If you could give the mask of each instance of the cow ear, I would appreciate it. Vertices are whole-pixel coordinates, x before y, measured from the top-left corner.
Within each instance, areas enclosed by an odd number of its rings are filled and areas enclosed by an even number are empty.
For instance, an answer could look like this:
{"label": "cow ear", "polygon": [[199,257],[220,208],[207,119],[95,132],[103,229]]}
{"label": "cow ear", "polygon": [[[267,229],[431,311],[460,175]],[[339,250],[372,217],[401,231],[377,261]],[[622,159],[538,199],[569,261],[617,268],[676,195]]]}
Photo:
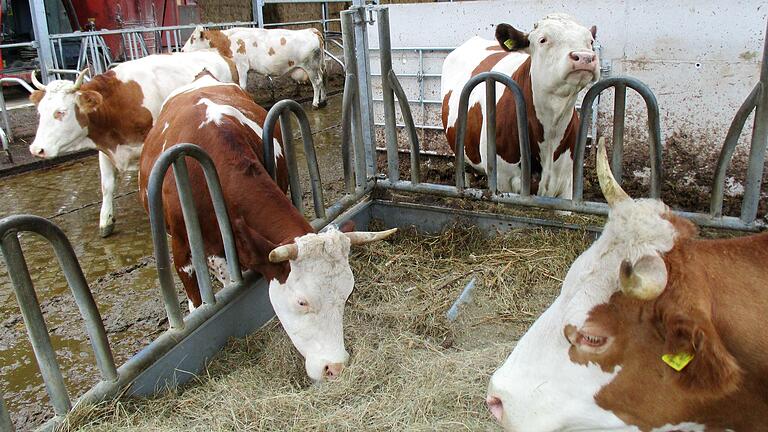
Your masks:
{"label": "cow ear", "polygon": [[700,394],[705,394],[715,397],[722,397],[731,393],[738,388],[743,378],[742,370],[733,356],[724,345],[721,338],[711,321],[696,310],[691,313],[674,313],[664,319],[665,354],[672,356],[692,356],[679,372],[669,368],[670,372],[676,375],[678,383],[686,390]]}
{"label": "cow ear", "polygon": [[596,37],[597,28],[596,25],[592,25],[590,29],[590,33],[591,33],[593,38],[597,38]]}
{"label": "cow ear", "polygon": [[271,263],[268,258],[271,251],[278,246],[273,243],[248,226],[243,219],[238,217],[234,220],[233,227],[233,233],[241,267],[256,271],[260,273],[268,280],[277,279],[284,284],[290,270],[290,266],[289,262],[277,263]]}
{"label": "cow ear", "polygon": [[87,114],[95,111],[101,104],[103,99],[100,93],[94,91],[88,90],[86,91],[79,91],[76,96],[76,103],[81,112]]}
{"label": "cow ear", "polygon": [[508,24],[503,23],[496,26],[495,37],[502,48],[506,51],[518,51],[527,49],[530,44],[527,33],[518,30]]}
{"label": "cow ear", "polygon": [[40,90],[34,90],[30,95],[29,97],[30,101],[34,103],[37,106],[45,95],[45,92]]}

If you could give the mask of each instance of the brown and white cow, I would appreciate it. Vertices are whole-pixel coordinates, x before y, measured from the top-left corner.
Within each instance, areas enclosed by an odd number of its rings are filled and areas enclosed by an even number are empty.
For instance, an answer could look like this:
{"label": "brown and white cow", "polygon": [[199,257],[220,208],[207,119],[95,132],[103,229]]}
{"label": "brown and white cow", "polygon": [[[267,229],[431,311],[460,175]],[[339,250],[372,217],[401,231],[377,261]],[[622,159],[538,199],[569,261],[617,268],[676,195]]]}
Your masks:
{"label": "brown and white cow", "polygon": [[33,82],[38,89],[29,96],[38,108],[39,124],[35,138],[29,148],[34,157],[53,158],[62,153],[85,149],[99,149],[99,164],[101,176],[102,204],[99,224],[100,236],[105,237],[113,232],[115,222],[113,204],[116,187],[116,174],[135,169],[145,136],[151,128],[163,102],[176,89],[193,81],[204,68],[223,82],[238,82],[238,75],[232,60],[213,52],[177,53],[170,55],[153,55],[121,64],[106,73],[95,76],[90,82],[82,83],[87,70],[82,72],[75,82],[64,80],[55,80],[44,86],[32,74]]}
{"label": "brown and white cow", "polygon": [[[465,84],[470,78],[483,72],[496,71],[511,76],[523,90],[526,104],[533,176],[531,191],[542,196],[570,198],[572,194],[572,156],[577,136],[578,118],[574,108],[578,93],[590,82],[599,79],[599,62],[592,46],[597,28],[586,29],[564,14],[552,14],[538,21],[530,33],[524,33],[507,24],[499,24],[496,29],[496,41],[474,37],[449,54],[443,64],[441,81],[442,121],[449,145],[455,151],[456,132],[460,94]],[[501,84],[497,84],[496,139],[497,151],[498,185],[500,191],[520,193],[521,177],[516,110],[512,93]],[[485,83],[477,86],[470,97],[465,140],[465,156],[468,164],[483,173],[487,172],[487,150],[485,120]]]}
{"label": "brown and white cow", "polygon": [[318,108],[324,107],[327,103],[325,84],[325,63],[324,40],[322,33],[313,28],[298,30],[249,28],[238,27],[224,30],[207,30],[201,26],[197,26],[181,50],[187,52],[210,49],[217,49],[220,54],[233,58],[241,75],[241,86],[245,88],[248,69],[262,75],[275,77],[290,73],[294,80],[301,82],[309,80],[314,89],[313,107]]}
{"label": "brown and white cow", "polygon": [[[179,143],[192,143],[200,146],[210,155],[217,169],[229,216],[232,223],[241,268],[257,271],[269,281],[269,294],[274,310],[295,346],[304,357],[307,374],[314,380],[333,378],[340,373],[349,356],[344,346],[342,317],[345,303],[353,288],[354,279],[348,260],[350,246],[383,239],[394,233],[395,229],[378,233],[347,232],[331,229],[317,234],[285,195],[287,187],[286,165],[278,141],[274,140],[278,186],[263,168],[262,127],[267,112],[252,101],[248,94],[233,84],[221,84],[210,76],[203,76],[193,83],[179,90],[167,100],[154,127],[147,136],[140,162],[140,198],[147,209],[147,181],[153,165],[163,151]],[[164,218],[172,239],[173,261],[191,304],[196,308],[202,302],[191,261],[190,250],[173,174],[169,171],[164,181],[162,193],[165,210]],[[221,237],[202,170],[197,163],[189,163],[190,181],[209,265],[225,284],[228,280]]]}
{"label": "brown and white cow", "polygon": [[520,432],[579,431],[768,431],[768,337],[763,324],[768,311],[768,233],[740,238],[708,240],[698,238],[695,224],[672,213],[660,200],[630,198],[613,179],[602,142],[598,151],[598,174],[604,195],[612,208],[601,237],[570,266],[559,296],[525,334],[501,368],[490,379],[487,403],[506,430]]}

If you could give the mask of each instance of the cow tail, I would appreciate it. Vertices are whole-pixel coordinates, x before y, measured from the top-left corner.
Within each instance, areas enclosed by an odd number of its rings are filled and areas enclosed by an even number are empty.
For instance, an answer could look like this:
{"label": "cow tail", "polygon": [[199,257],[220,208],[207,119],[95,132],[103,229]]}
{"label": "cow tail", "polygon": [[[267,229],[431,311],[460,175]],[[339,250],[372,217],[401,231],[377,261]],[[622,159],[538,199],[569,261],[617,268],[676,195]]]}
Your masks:
{"label": "cow tail", "polygon": [[326,76],[326,65],[324,36],[323,32],[316,29],[314,29],[319,41],[319,50],[320,70],[324,80]]}

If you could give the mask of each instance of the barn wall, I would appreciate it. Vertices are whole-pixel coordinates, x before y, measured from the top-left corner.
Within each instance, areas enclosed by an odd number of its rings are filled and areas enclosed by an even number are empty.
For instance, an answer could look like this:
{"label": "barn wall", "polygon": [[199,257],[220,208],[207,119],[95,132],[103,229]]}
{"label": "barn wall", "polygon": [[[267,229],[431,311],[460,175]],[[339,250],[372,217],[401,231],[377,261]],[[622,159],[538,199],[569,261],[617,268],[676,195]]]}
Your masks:
{"label": "barn wall", "polygon": [[[747,0],[724,2],[717,0],[662,1],[658,0],[596,0],[589,2],[574,0],[519,0],[514,2],[502,1],[482,1],[418,4],[398,4],[390,6],[392,47],[418,46],[455,47],[476,34],[492,40],[495,24],[506,22],[528,30],[537,19],[551,12],[568,12],[584,25],[597,24],[598,38],[604,49],[602,61],[611,71],[603,76],[631,75],[647,83],[657,96],[661,110],[663,141],[676,140],[704,152],[719,151],[733,115],[758,79],[768,10],[762,0]],[[628,97],[628,143],[645,143],[644,108],[637,97]],[[419,67],[416,53],[395,53],[393,62],[396,72],[413,72]],[[424,56],[425,72],[439,74],[445,51]],[[440,100],[440,78],[425,78],[425,99]],[[611,122],[612,102],[609,97],[603,99],[600,109],[602,130]],[[415,78],[402,78],[410,100],[418,100],[418,86]],[[430,124],[439,125],[439,104],[428,110],[425,120]],[[370,27],[371,47],[379,46],[375,27]],[[378,71],[378,59],[374,52],[371,68]],[[382,119],[381,106],[376,104],[377,121]],[[420,118],[418,105],[414,104],[414,115]],[[380,85],[375,85],[376,96],[380,98]],[[751,128],[743,134],[748,138]]]}

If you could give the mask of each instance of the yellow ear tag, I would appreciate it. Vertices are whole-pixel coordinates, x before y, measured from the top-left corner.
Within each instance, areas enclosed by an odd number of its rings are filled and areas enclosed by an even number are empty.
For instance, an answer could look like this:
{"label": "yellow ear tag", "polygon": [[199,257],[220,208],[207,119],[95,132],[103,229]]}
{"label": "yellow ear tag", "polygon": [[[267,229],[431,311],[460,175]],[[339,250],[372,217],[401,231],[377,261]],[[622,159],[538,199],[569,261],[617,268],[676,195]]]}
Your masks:
{"label": "yellow ear tag", "polygon": [[682,371],[691,361],[694,357],[694,355],[685,352],[681,352],[676,354],[666,354],[662,355],[662,360],[669,366],[678,372]]}
{"label": "yellow ear tag", "polygon": [[515,41],[511,39],[506,39],[508,40],[504,41],[504,45],[509,49],[511,50],[514,49],[515,45]]}

